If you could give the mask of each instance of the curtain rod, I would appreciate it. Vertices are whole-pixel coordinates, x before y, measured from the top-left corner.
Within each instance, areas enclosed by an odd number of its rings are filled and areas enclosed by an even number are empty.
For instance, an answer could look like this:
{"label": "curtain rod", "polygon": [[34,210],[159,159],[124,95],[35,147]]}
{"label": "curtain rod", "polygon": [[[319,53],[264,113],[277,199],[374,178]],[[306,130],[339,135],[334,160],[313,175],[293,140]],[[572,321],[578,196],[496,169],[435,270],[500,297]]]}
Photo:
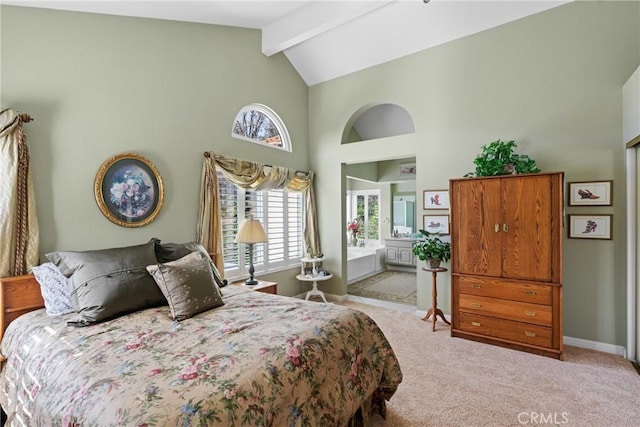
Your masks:
{"label": "curtain rod", "polygon": [[[206,158],[210,158],[211,156],[210,152],[209,151],[205,151],[202,155]],[[312,171],[305,171],[296,170],[294,171],[298,173],[307,174],[311,172]],[[264,164],[265,167],[269,167],[270,168],[275,167],[272,165]]]}
{"label": "curtain rod", "polygon": [[27,123],[33,121],[33,118],[29,115],[26,113],[19,113],[18,116],[22,122]]}

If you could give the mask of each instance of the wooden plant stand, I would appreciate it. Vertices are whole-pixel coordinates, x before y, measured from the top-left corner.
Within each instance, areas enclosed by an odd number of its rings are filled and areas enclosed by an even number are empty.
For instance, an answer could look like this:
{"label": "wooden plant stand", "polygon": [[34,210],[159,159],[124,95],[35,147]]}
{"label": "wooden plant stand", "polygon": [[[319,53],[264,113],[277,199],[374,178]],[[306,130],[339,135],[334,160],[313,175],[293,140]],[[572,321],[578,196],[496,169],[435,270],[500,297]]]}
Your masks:
{"label": "wooden plant stand", "polygon": [[433,315],[432,322],[433,324],[432,331],[435,332],[437,317],[440,317],[442,321],[449,325],[450,323],[444,316],[443,312],[437,306],[437,273],[449,271],[445,268],[441,267],[433,269],[428,267],[422,267],[423,271],[427,271],[432,273],[432,307],[428,310],[426,314],[421,320],[426,321]]}

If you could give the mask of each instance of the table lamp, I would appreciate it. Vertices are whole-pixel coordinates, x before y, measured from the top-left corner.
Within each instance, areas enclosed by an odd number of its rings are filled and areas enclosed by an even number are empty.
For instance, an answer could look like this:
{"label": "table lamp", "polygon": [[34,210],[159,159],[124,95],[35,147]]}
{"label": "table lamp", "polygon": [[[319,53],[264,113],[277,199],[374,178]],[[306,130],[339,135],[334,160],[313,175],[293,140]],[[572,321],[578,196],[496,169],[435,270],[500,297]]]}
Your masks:
{"label": "table lamp", "polygon": [[267,242],[267,235],[259,220],[250,218],[244,220],[239,229],[236,237],[235,242],[248,244],[249,248],[249,263],[250,261],[249,272],[250,276],[244,283],[251,286],[259,284],[258,283],[254,276],[255,269],[253,263],[253,244],[258,243]]}

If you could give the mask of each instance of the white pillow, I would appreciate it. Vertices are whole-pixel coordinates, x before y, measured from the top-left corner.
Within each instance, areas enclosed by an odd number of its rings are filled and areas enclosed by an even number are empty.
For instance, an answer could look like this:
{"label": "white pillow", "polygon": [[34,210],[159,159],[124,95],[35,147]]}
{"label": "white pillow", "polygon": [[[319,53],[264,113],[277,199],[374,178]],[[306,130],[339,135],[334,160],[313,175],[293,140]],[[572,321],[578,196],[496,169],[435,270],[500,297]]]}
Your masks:
{"label": "white pillow", "polygon": [[70,290],[67,283],[67,279],[53,263],[49,262],[33,267],[32,271],[41,288],[41,293],[44,300],[45,308],[48,315],[52,316],[56,316],[74,312],[75,310],[71,302],[70,294]]}

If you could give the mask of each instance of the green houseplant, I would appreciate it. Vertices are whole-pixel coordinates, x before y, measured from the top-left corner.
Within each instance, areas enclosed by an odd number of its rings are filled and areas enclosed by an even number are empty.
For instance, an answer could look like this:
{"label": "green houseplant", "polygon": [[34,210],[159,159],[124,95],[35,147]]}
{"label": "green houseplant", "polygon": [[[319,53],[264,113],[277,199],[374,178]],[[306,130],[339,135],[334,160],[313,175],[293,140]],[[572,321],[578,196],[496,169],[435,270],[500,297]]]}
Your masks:
{"label": "green houseplant", "polygon": [[442,241],[437,234],[430,233],[425,230],[418,230],[422,235],[413,245],[412,250],[413,254],[417,256],[421,261],[428,261],[430,268],[438,268],[441,261],[447,262],[451,257],[451,252],[450,243]]}
{"label": "green houseplant", "polygon": [[538,173],[540,170],[533,159],[526,155],[518,155],[512,151],[517,145],[513,140],[505,142],[499,139],[487,145],[482,146],[482,152],[473,162],[476,168],[475,173],[468,173],[464,177],[481,176],[489,176],[530,173]]}

